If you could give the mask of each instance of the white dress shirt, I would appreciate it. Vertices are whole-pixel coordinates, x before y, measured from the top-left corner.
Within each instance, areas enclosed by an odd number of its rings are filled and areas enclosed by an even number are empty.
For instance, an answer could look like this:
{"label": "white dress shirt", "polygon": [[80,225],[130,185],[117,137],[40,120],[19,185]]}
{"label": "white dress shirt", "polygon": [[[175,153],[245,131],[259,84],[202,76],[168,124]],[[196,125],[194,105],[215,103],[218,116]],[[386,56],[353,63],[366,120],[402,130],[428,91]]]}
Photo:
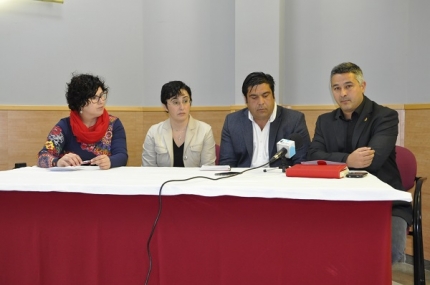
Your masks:
{"label": "white dress shirt", "polygon": [[253,129],[253,152],[252,161],[250,167],[256,167],[268,163],[270,159],[269,154],[269,145],[270,123],[274,121],[276,117],[277,109],[277,105],[275,101],[274,109],[268,121],[262,131],[258,124],[254,120],[252,114],[248,110],[248,116],[252,123]]}

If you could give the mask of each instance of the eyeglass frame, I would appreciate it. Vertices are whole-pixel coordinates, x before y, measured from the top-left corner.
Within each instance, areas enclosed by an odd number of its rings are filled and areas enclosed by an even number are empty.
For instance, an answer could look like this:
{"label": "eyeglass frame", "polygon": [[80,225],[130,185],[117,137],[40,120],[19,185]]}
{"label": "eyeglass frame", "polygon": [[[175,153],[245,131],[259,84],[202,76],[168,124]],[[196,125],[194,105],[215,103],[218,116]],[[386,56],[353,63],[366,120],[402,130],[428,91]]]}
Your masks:
{"label": "eyeglass frame", "polygon": [[105,91],[103,92],[99,95],[94,95],[93,97],[89,98],[89,101],[94,104],[98,104],[100,101],[101,100],[105,101],[107,100],[108,92]]}
{"label": "eyeglass frame", "polygon": [[172,99],[171,97],[170,101],[166,102],[170,105],[175,107],[179,107],[181,104],[185,106],[189,104],[191,104],[191,100],[190,97],[186,96],[188,97],[181,100],[176,99]]}

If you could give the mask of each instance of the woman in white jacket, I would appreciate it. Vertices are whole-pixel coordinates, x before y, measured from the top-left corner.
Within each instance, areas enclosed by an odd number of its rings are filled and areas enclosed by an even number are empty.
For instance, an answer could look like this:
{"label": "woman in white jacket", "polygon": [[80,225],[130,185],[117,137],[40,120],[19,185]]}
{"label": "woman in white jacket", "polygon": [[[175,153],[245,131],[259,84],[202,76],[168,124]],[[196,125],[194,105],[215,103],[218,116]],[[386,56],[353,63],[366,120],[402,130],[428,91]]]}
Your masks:
{"label": "woman in white jacket", "polygon": [[169,115],[168,119],[155,125],[151,126],[147,134],[143,145],[142,162],[142,166],[175,167],[199,167],[203,165],[214,165],[216,157],[215,152],[215,143],[212,131],[211,126],[205,123],[195,119],[190,114],[190,110],[192,99],[191,89],[187,85],[180,81],[172,81],[163,85],[161,92],[161,101],[166,111]]}

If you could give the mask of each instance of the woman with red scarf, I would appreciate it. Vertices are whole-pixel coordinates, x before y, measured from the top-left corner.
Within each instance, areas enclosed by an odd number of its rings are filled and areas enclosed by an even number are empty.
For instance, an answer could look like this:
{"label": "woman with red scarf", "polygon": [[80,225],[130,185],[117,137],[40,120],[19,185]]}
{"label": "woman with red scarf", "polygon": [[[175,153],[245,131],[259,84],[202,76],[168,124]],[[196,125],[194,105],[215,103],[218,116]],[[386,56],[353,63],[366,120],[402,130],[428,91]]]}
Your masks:
{"label": "woman with red scarf", "polygon": [[43,148],[38,155],[38,166],[46,168],[53,167],[79,166],[84,164],[97,165],[102,169],[108,169],[114,167],[125,166],[128,159],[125,130],[120,120],[116,117],[109,115],[104,107],[107,99],[108,92],[108,88],[105,84],[99,77],[87,74],[82,74],[78,75],[74,75],[67,87],[66,97],[70,112],[70,117],[61,119],[54,127],[49,134],[46,142]]}

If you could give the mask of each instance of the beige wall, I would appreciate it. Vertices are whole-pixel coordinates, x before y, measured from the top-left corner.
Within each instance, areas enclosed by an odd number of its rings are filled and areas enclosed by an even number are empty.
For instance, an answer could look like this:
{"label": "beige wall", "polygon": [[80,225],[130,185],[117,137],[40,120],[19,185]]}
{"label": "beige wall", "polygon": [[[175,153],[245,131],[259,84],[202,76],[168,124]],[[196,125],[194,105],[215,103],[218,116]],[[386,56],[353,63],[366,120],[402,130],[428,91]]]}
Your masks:
{"label": "beige wall", "polygon": [[[415,155],[418,163],[418,176],[430,178],[430,125],[429,121],[430,115],[430,104],[425,105],[405,105],[405,147],[409,148]],[[430,180],[428,180],[423,184],[422,195],[422,199],[423,211],[422,215],[423,221],[423,228],[425,255],[425,260],[430,260]],[[408,244],[408,253],[412,254],[412,239],[409,237]]]}
{"label": "beige wall", "polygon": [[[12,169],[15,162],[25,162],[30,166],[36,164],[37,154],[42,147],[48,133],[60,118],[68,116],[68,111],[66,107],[12,106],[0,106],[0,159],[0,170]],[[428,121],[430,114],[430,104],[421,104],[419,105],[394,105],[389,107],[398,110],[400,121],[400,133],[398,142],[413,151],[418,161],[418,175],[430,177],[430,125]],[[128,166],[141,166],[141,160],[142,144],[147,131],[151,125],[166,119],[167,115],[161,108],[125,107],[108,107],[109,113],[119,117],[123,123],[126,131],[129,157]],[[204,121],[212,126],[215,139],[218,145],[220,141],[221,131],[225,116],[229,113],[239,109],[244,106],[228,106],[224,107],[192,107],[192,114],[195,118]],[[313,137],[316,119],[321,114],[332,110],[335,106],[294,106],[291,108],[302,111],[305,115],[310,136]],[[423,203],[424,240],[430,241],[430,180],[424,183],[422,203]],[[430,243],[424,242],[426,259],[430,260]],[[412,254],[411,240],[408,240],[407,253]]]}

